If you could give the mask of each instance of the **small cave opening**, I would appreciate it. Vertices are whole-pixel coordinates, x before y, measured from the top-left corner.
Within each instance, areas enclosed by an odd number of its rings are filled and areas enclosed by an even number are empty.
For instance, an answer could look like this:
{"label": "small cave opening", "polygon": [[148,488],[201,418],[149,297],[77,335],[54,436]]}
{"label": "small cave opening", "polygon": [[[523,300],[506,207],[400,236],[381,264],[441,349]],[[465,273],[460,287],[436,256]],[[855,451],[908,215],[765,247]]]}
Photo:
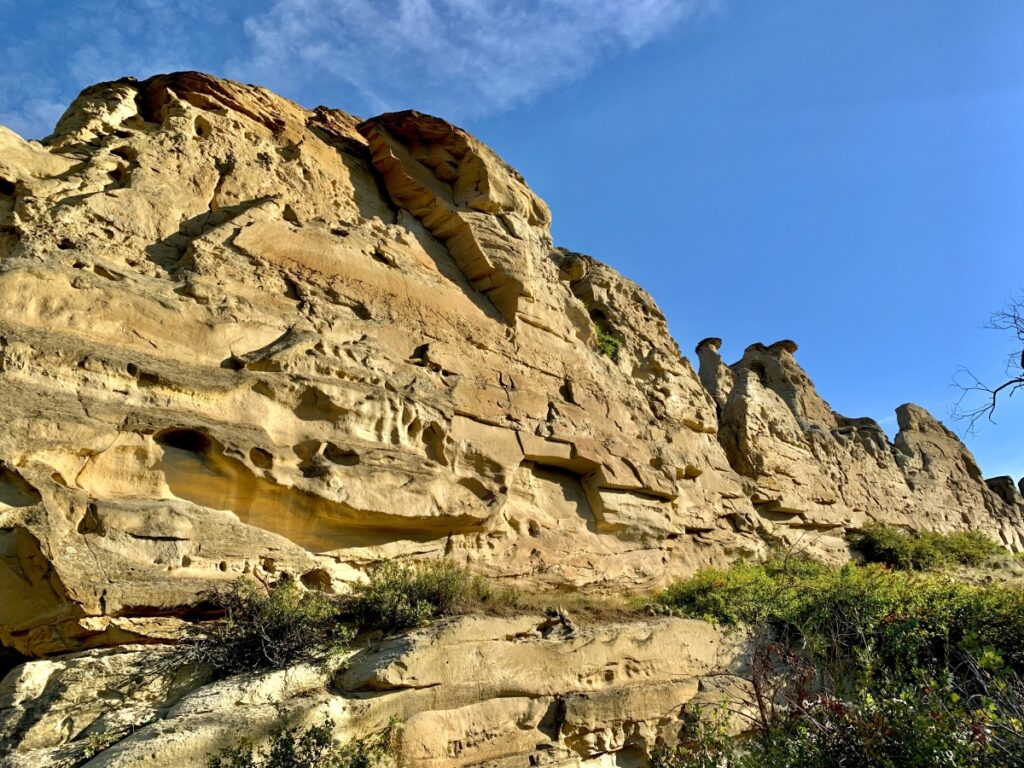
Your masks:
{"label": "small cave opening", "polygon": [[324,448],[323,455],[327,460],[337,465],[346,466],[354,466],[360,464],[360,456],[356,451],[340,447],[334,443],[328,442]]}
{"label": "small cave opening", "polygon": [[40,502],[42,497],[37,489],[24,480],[21,475],[0,461],[0,506],[5,506],[19,508],[28,507]]}
{"label": "small cave opening", "polygon": [[767,387],[768,379],[767,372],[765,367],[762,363],[756,362],[749,365],[749,370],[755,374],[762,385]]}
{"label": "small cave opening", "polygon": [[194,130],[197,137],[204,138],[209,137],[213,131],[212,125],[206,117],[199,115],[194,119]]}
{"label": "small cave opening", "polygon": [[301,583],[308,589],[328,593],[333,593],[331,579],[329,574],[325,569],[317,568],[303,573],[300,577]]}
{"label": "small cave opening", "polygon": [[134,164],[138,159],[138,151],[130,145],[122,145],[111,150],[111,154],[129,162]]}
{"label": "small cave opening", "polygon": [[191,429],[180,429],[176,428],[162,431],[154,436],[154,441],[161,445],[193,453],[200,454],[209,452],[213,445],[213,439],[199,431]]}
{"label": "small cave opening", "polygon": [[273,468],[274,461],[273,456],[270,452],[258,447],[253,447],[249,453],[249,457],[252,464],[258,468],[268,470]]}

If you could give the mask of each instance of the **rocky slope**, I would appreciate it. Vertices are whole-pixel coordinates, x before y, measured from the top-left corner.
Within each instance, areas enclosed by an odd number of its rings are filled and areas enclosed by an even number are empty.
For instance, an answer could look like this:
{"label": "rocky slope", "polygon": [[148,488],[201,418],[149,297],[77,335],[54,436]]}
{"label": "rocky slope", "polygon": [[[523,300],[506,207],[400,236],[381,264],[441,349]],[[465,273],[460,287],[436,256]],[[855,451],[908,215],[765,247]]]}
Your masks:
{"label": "rocky slope", "polygon": [[[986,482],[966,448],[924,409],[902,405],[894,443],[871,419],[849,419],[830,410],[794,358],[795,343],[754,344],[734,366],[723,363],[714,338],[698,345],[699,374],[681,354],[649,294],[600,263],[552,244],[549,211],[518,173],[477,140],[441,119],[406,111],[365,120],[323,106],[310,112],[265,90],[191,72],[138,81],[127,79],[86,88],[41,145],[0,128],[0,419],[0,640],[8,660],[173,638],[203,592],[245,574],[293,574],[309,587],[339,591],[378,560],[400,556],[453,558],[488,576],[533,589],[632,592],[763,549],[766,540],[796,541],[826,557],[845,558],[844,531],[875,520],[916,528],[985,530],[1014,550],[1024,546],[1024,501],[1009,478]],[[575,696],[591,689],[569,679],[528,696],[500,694],[533,740],[552,695]],[[7,710],[46,689],[32,664],[9,677],[0,700]],[[92,651],[66,663],[71,668],[128,662]],[[185,706],[159,693],[163,715]],[[486,706],[482,697],[451,706]]]}
{"label": "rocky slope", "polygon": [[876,423],[833,413],[795,361],[793,342],[751,346],[735,366],[722,363],[713,338],[698,346],[699,377],[668,334],[664,318],[645,291],[592,259],[553,246],[548,208],[493,151],[445,121],[410,111],[363,120],[324,106],[310,112],[265,90],[190,73],[98,84],[81,93],[43,145],[0,132],[0,413],[7,428],[0,435],[0,642],[32,656],[162,636],[206,588],[252,571],[295,573],[310,585],[339,589],[377,559],[401,555],[457,557],[480,572],[537,588],[638,590],[760,548],[764,534],[800,539],[822,552],[843,552],[842,531],[870,520],[939,529],[978,527],[1020,547],[1023,503],[1011,482],[988,487],[967,450],[931,416],[911,404],[899,408],[900,432],[892,445]]}
{"label": "rocky slope", "polygon": [[[454,768],[474,766],[641,766],[655,743],[678,737],[685,705],[703,706],[748,696],[747,667],[732,640],[704,622],[666,618],[582,628],[537,615],[505,619],[468,617],[371,645],[330,666],[306,665],[212,683],[188,674],[155,674],[163,652],[142,646],[84,652],[53,661],[35,661],[17,668],[0,686],[0,756],[11,743],[18,747],[0,762],[5,768],[69,768],[84,764],[91,768],[175,767],[204,764],[207,755],[244,735],[270,731],[282,722],[317,724],[329,716],[346,739],[386,729],[391,722],[401,723],[391,750],[405,768]],[[89,761],[92,734],[106,739]]]}

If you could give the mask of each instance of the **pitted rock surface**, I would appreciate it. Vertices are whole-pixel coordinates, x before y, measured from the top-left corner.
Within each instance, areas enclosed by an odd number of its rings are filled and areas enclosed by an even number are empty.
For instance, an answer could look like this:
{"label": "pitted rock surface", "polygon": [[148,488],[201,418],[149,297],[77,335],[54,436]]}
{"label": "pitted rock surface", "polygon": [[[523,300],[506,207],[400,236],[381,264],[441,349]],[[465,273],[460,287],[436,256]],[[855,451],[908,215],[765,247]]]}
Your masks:
{"label": "pitted rock surface", "polygon": [[[794,360],[794,342],[752,346],[736,365],[724,365],[715,338],[701,344],[699,377],[669,334],[664,317],[647,293],[602,264],[552,243],[548,208],[493,150],[444,120],[410,111],[363,120],[325,106],[310,111],[264,90],[193,72],[126,80],[86,88],[42,144],[0,129],[0,474],[0,644],[29,657],[173,637],[202,592],[246,573],[292,573],[309,586],[341,591],[376,561],[397,556],[450,557],[494,578],[534,589],[641,590],[763,548],[766,536],[803,542],[825,556],[844,557],[843,531],[876,519],[916,528],[985,530],[1020,549],[1023,504],[1004,481],[989,486],[957,438],[919,407],[903,406],[894,444],[872,421],[833,413]],[[597,345],[598,331],[619,342],[612,358]]]}
{"label": "pitted rock surface", "polygon": [[734,637],[704,622],[662,617],[581,627],[568,636],[549,632],[546,617],[525,615],[506,618],[464,617],[363,647],[331,665],[302,664],[281,670],[212,682],[195,673],[154,674],[164,651],[137,645],[87,651],[21,665],[0,684],[0,765],[4,768],[70,767],[82,765],[90,734],[108,734],[109,743],[83,765],[89,768],[171,768],[204,764],[209,753],[237,742],[242,734],[261,734],[287,723],[298,727],[331,718],[342,741],[381,731],[397,721],[402,724],[385,766],[412,768],[472,768],[543,765],[560,767],[645,765],[655,744],[677,742],[684,727],[684,707],[705,707],[728,700],[750,707],[749,666]]}

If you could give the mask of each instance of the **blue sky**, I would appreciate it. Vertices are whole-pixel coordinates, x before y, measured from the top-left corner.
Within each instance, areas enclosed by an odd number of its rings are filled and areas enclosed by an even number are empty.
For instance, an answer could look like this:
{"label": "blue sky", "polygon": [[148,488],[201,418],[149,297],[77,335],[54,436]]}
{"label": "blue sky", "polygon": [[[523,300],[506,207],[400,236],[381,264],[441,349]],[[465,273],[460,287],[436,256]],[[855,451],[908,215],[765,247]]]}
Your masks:
{"label": "blue sky", "polygon": [[[0,85],[0,121],[30,138],[45,135],[78,89],[97,80],[193,67],[268,86],[308,107],[326,104],[364,115],[411,106],[455,120],[485,140],[517,167],[552,206],[556,242],[603,259],[646,287],[657,298],[686,354],[703,336],[721,336],[730,360],[752,342],[792,338],[800,344],[799,358],[831,405],[848,416],[873,416],[892,432],[894,406],[913,400],[945,419],[958,394],[950,381],[960,365],[993,382],[1001,376],[1013,339],[983,327],[990,313],[1024,289],[1024,1],[985,0],[476,0],[0,0],[5,75]],[[1008,403],[968,441],[986,474],[1024,475],[1024,396]]]}

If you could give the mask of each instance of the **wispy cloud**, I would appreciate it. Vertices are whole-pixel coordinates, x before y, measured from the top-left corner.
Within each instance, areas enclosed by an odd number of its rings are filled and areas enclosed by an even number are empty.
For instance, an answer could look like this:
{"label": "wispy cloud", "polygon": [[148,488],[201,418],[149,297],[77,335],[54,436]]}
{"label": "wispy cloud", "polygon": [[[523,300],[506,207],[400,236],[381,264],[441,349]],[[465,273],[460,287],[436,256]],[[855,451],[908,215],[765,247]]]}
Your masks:
{"label": "wispy cloud", "polygon": [[69,0],[0,0],[0,16],[9,26],[0,45],[0,58],[5,62],[4,83],[0,90],[0,122],[25,136],[36,138],[48,134],[64,109],[82,88],[95,82],[133,75],[140,77],[176,69],[213,67],[225,57],[210,42],[229,21],[222,8],[209,9],[210,3],[199,0]]}
{"label": "wispy cloud", "polygon": [[485,115],[528,102],[542,93],[583,76],[608,57],[649,44],[689,19],[717,10],[719,0],[364,0],[135,0],[0,0],[0,15],[10,27],[0,45],[0,56],[7,66],[0,94],[0,122],[29,137],[48,134],[65,106],[81,88],[96,81],[180,69],[200,69],[264,84],[304,104],[325,103],[365,114],[412,106],[458,120]]}
{"label": "wispy cloud", "polygon": [[624,50],[639,48],[670,32],[686,19],[716,10],[719,0],[524,0],[512,4],[501,0],[400,0],[396,3],[377,0],[276,0],[268,11],[246,20],[245,27],[251,46],[249,57],[235,61],[233,71],[250,74],[275,87],[283,87],[296,76],[334,88],[341,93],[356,91],[374,111],[413,106],[457,119],[488,114],[527,102],[543,92],[585,75],[603,58]]}

